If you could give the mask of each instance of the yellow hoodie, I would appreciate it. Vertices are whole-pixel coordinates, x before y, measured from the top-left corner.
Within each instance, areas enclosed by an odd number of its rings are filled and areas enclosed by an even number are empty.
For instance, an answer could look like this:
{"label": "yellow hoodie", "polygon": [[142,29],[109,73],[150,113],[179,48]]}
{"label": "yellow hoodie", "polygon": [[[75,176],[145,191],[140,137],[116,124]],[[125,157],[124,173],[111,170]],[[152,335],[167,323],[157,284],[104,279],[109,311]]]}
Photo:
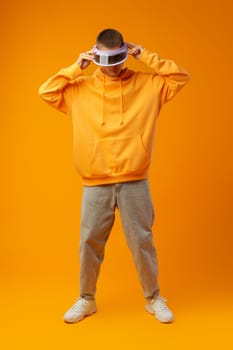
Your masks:
{"label": "yellow hoodie", "polygon": [[171,60],[162,59],[156,54],[144,49],[139,59],[154,71],[153,73],[135,72],[125,68],[118,77],[106,76],[98,67],[93,75],[85,76],[77,63],[62,69],[56,74],[45,82],[39,89],[39,93],[43,100],[59,110],[70,115],[73,123],[74,163],[78,173],[82,176],[84,185],[89,186],[139,180],[147,178],[151,159],[155,135],[155,127],[157,118],[162,105],[172,98],[185,84],[189,79],[188,73]]}

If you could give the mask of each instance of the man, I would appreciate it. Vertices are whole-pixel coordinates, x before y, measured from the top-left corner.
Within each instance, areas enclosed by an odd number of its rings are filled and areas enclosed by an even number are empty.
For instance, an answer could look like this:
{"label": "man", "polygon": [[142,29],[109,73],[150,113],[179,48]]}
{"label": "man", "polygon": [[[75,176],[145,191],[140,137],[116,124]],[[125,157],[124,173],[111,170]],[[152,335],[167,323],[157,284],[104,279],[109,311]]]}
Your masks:
{"label": "man", "polygon": [[[155,135],[155,126],[161,107],[175,95],[189,80],[189,74],[170,60],[163,59],[139,45],[124,42],[121,33],[113,29],[105,29],[98,35],[95,48],[80,54],[77,62],[66,68],[62,69],[41,86],[39,92],[41,97],[52,106],[72,117],[74,136],[74,161],[78,172],[83,178],[83,191],[81,217],[80,250],[80,296],[76,302],[64,315],[65,322],[72,323],[78,322],[86,316],[96,312],[95,296],[97,279],[104,256],[104,248],[114,222],[115,209],[118,208],[127,242],[132,254],[146,300],[146,310],[154,315],[161,322],[167,323],[173,321],[173,313],[166,304],[165,299],[160,296],[159,290],[156,251],[153,244],[152,231],[154,212],[148,182],[148,176]],[[123,67],[128,55],[140,60],[152,69],[152,73],[136,72]],[[84,75],[83,70],[89,66],[92,62],[98,66],[93,75]]]}

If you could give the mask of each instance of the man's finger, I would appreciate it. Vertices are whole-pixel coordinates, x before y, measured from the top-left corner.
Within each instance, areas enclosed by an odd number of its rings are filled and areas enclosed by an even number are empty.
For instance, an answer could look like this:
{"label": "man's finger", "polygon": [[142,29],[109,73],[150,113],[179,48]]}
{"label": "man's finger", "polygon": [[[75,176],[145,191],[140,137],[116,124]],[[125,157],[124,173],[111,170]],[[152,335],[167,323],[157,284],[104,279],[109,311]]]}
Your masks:
{"label": "man's finger", "polygon": [[131,49],[135,47],[136,45],[130,42],[126,42],[126,43],[129,49],[130,48]]}

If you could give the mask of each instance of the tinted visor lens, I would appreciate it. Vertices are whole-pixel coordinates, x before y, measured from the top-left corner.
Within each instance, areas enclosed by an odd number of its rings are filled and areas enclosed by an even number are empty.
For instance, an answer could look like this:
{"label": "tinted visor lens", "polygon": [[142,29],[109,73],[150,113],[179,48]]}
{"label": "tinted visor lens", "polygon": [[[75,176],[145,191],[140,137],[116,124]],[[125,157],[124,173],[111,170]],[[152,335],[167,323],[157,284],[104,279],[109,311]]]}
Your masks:
{"label": "tinted visor lens", "polygon": [[127,59],[128,55],[128,47],[126,43],[121,47],[116,49],[103,50],[99,50],[95,45],[94,50],[94,63],[101,66],[112,66],[117,65],[122,63]]}
{"label": "tinted visor lens", "polygon": [[112,65],[121,64],[119,63],[124,62],[127,57],[127,52],[123,52],[123,53],[118,54],[110,56],[111,55],[100,55],[96,54],[94,57],[95,62],[101,65]]}

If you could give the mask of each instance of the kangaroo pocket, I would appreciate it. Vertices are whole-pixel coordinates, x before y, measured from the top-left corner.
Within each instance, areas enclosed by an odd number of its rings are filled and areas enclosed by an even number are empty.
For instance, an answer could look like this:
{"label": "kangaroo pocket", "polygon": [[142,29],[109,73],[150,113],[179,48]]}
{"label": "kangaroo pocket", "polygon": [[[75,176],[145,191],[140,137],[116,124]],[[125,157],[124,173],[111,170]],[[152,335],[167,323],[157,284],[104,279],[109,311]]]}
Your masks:
{"label": "kangaroo pocket", "polygon": [[149,157],[147,153],[143,144],[141,135],[135,137],[117,138],[106,138],[100,139],[96,141],[95,146],[91,160],[90,167],[90,176],[94,176],[98,177],[103,176],[113,176],[127,174],[141,174],[149,164]]}

